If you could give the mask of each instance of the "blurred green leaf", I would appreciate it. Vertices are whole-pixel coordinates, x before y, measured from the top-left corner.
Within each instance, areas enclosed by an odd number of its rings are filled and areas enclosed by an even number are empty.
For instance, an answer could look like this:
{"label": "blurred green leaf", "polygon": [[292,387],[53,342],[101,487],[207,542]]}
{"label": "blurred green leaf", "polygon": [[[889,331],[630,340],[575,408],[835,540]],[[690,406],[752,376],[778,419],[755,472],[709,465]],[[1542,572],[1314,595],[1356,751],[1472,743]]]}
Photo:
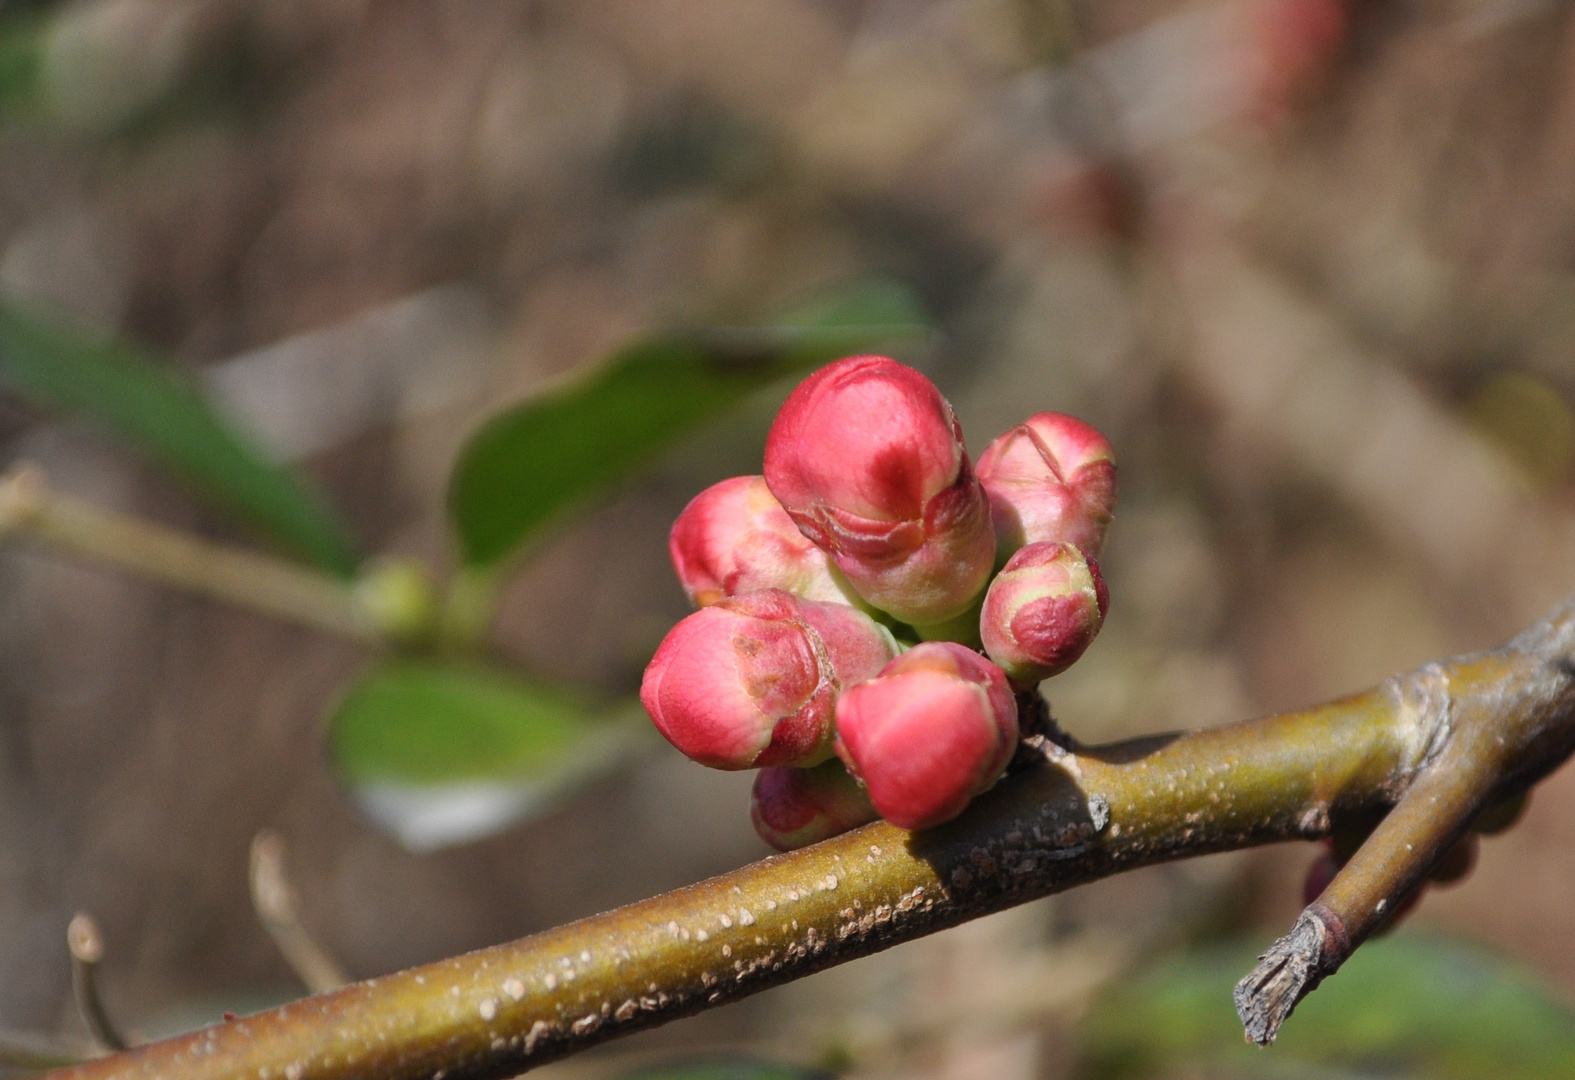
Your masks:
{"label": "blurred green leaf", "polygon": [[0,304],[0,382],[34,405],[87,417],[178,474],[199,494],[320,567],[348,576],[358,562],[346,529],[324,501],[293,473],[271,461],[216,415],[199,391],[168,366],[127,345],[96,340]]}
{"label": "blurred green leaf", "polygon": [[476,432],[460,454],[450,483],[449,506],[465,561],[473,568],[492,567],[569,510],[626,477],[681,436],[776,380],[926,329],[921,311],[909,290],[887,281],[850,289],[774,328],[657,333],[625,346],[598,368],[501,413]]}
{"label": "blurred green leaf", "polygon": [[821,1070],[755,1058],[738,1056],[710,1056],[701,1058],[681,1059],[631,1069],[615,1074],[615,1080],[826,1080],[831,1074]]}
{"label": "blurred green leaf", "polygon": [[1332,977],[1300,1004],[1271,1049],[1245,1046],[1230,994],[1234,983],[1253,967],[1263,943],[1234,945],[1191,953],[1139,975],[1097,1003],[1086,1019],[1084,1049],[1095,1077],[1149,1078],[1209,1065],[1241,1077],[1330,1076],[1341,1070],[1354,1074],[1435,1078],[1439,1080],[1516,1080],[1575,1075],[1575,1012],[1518,966],[1479,947],[1448,940],[1403,934],[1367,943]]}
{"label": "blurred green leaf", "polygon": [[389,778],[422,785],[472,779],[502,779],[540,772],[584,736],[590,711],[586,703],[569,693],[488,670],[423,661],[406,661],[381,666],[354,685],[337,708],[330,735],[334,756],[346,779],[357,785]]}
{"label": "blurred green leaf", "polygon": [[330,718],[329,746],[334,765],[362,810],[413,850],[427,850],[477,839],[547,810],[585,784],[619,766],[655,740],[654,730],[636,702],[601,709],[572,693],[488,669],[414,660],[380,665],[353,685]]}
{"label": "blurred green leaf", "polygon": [[45,25],[44,13],[25,7],[0,13],[0,112],[13,112],[25,110],[35,105],[38,97]]}

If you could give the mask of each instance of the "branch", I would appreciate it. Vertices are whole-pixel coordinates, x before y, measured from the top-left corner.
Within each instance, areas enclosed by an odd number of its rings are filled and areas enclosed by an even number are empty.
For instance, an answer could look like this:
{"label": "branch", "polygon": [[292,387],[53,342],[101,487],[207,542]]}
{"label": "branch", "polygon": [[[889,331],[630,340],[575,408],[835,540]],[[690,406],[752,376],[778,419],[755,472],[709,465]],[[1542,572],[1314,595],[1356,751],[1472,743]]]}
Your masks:
{"label": "branch", "polygon": [[1250,1041],[1266,1046],[1301,999],[1345,962],[1432,870],[1486,808],[1515,797],[1564,761],[1575,747],[1570,711],[1575,705],[1575,605],[1570,605],[1495,653],[1464,658],[1449,665],[1431,664],[1393,681],[1402,709],[1414,718],[1423,743],[1423,766],[1398,802],[1317,899],[1301,915],[1290,934],[1276,942],[1235,990],[1235,1003]]}
{"label": "branch", "polygon": [[[60,1080],[154,1077],[199,1080],[245,1076],[305,1080],[396,1080],[506,1077],[626,1033],[665,1023],[985,914],[1143,865],[1283,840],[1324,836],[1336,818],[1370,815],[1398,803],[1444,808],[1432,829],[1414,830],[1423,809],[1392,815],[1367,843],[1378,865],[1404,865],[1390,844],[1426,834],[1428,852],[1442,849],[1472,811],[1526,787],[1565,760],[1575,737],[1575,684],[1569,655],[1575,636],[1575,606],[1500,650],[1439,665],[1322,707],[1197,733],[1070,750],[1043,740],[1039,759],[995,787],[953,823],[913,835],[881,822],[665,895],[508,944],[389,976],[63,1071]],[[1314,929],[1291,955],[1315,957],[1307,970],[1324,971],[1325,945]],[[1261,984],[1290,987],[1280,1000],[1299,997],[1310,981],[1296,973]],[[1398,889],[1419,875],[1415,868],[1374,874]]]}
{"label": "branch", "polygon": [[27,537],[132,575],[278,617],[369,646],[382,646],[385,638],[356,588],[335,578],[274,557],[209,542],[139,518],[108,511],[50,490],[36,467],[21,464],[0,480],[0,536]]}

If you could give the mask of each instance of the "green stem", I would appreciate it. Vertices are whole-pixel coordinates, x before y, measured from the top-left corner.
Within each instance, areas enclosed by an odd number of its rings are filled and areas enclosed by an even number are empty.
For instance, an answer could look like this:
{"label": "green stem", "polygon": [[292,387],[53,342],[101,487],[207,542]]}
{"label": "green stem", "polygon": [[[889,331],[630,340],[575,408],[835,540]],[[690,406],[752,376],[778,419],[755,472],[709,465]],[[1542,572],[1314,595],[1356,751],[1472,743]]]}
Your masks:
{"label": "green stem", "polygon": [[0,536],[25,537],[116,570],[290,621],[368,646],[383,646],[384,637],[355,587],[323,573],[259,553],[220,545],[138,518],[105,510],[49,490],[37,469],[23,465],[0,480]]}

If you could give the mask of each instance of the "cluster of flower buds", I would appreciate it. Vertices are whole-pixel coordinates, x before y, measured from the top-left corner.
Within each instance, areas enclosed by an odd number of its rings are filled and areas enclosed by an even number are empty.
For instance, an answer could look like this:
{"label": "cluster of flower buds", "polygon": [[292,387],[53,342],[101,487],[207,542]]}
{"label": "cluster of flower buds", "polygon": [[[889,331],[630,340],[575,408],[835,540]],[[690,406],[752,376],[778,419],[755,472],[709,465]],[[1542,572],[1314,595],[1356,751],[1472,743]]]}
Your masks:
{"label": "cluster of flower buds", "polygon": [[680,582],[698,610],[672,629],[646,670],[640,698],[661,732],[688,757],[716,769],[758,769],[751,814],[760,836],[783,850],[818,841],[880,817],[905,828],[926,828],[952,818],[1003,774],[1019,740],[1017,696],[1077,660],[1100,628],[1109,601],[1096,559],[1113,509],[1116,486],[1112,448],[1094,428],[1067,415],[1039,414],[990,443],[974,468],[952,407],[923,374],[882,356],[839,360],[809,376],[786,400],[767,439],[763,475],[728,479],[697,495],[674,524],[669,548]]}

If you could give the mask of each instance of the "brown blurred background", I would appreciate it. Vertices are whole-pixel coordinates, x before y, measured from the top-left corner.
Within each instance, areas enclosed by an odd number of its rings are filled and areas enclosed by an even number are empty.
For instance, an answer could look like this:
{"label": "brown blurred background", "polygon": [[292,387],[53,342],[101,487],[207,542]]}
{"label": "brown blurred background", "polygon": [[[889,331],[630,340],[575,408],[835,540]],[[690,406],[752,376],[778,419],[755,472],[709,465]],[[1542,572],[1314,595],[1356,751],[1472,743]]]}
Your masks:
{"label": "brown blurred background", "polygon": [[[913,282],[943,334],[912,357],[953,399],[973,448],[1039,408],[1077,412],[1117,445],[1124,488],[1104,565],[1114,601],[1104,633],[1079,666],[1045,687],[1065,725],[1087,740],[1222,722],[1351,691],[1425,659],[1495,644],[1575,588],[1575,361],[1575,10],[1556,0],[782,0],[87,0],[1,6],[0,83],[20,70],[37,90],[0,122],[0,291],[176,356],[239,422],[325,485],[369,549],[449,564],[443,482],[461,438],[495,408],[652,326],[756,320],[832,282],[875,271]],[[748,777],[710,773],[664,750],[546,818],[472,845],[417,857],[374,829],[334,786],[320,744],[324,712],[366,658],[343,643],[40,553],[0,552],[0,1027],[75,1032],[63,930],[73,910],[94,912],[108,938],[104,996],[131,1029],[156,1033],[299,992],[246,898],[247,843],[264,826],[285,836],[309,929],[360,977],[530,932],[730,868],[766,853],[746,819]],[[1097,987],[1166,946],[1222,924],[1269,938],[1290,924],[1312,847],[1297,846],[1143,872],[1023,908],[610,1049],[726,1045],[851,1064],[862,1074],[1004,1079],[1068,1074],[1076,1019]],[[771,400],[705,432],[552,543],[509,588],[499,648],[544,674],[628,693],[659,636],[685,609],[665,558],[666,527],[690,495],[721,476],[756,471]],[[1540,789],[1521,828],[1488,843],[1472,880],[1429,897],[1416,919],[1495,944],[1575,994],[1575,780],[1566,771]],[[5,405],[5,458],[37,461],[60,490],[210,535],[237,539],[158,474],[84,428]]]}

